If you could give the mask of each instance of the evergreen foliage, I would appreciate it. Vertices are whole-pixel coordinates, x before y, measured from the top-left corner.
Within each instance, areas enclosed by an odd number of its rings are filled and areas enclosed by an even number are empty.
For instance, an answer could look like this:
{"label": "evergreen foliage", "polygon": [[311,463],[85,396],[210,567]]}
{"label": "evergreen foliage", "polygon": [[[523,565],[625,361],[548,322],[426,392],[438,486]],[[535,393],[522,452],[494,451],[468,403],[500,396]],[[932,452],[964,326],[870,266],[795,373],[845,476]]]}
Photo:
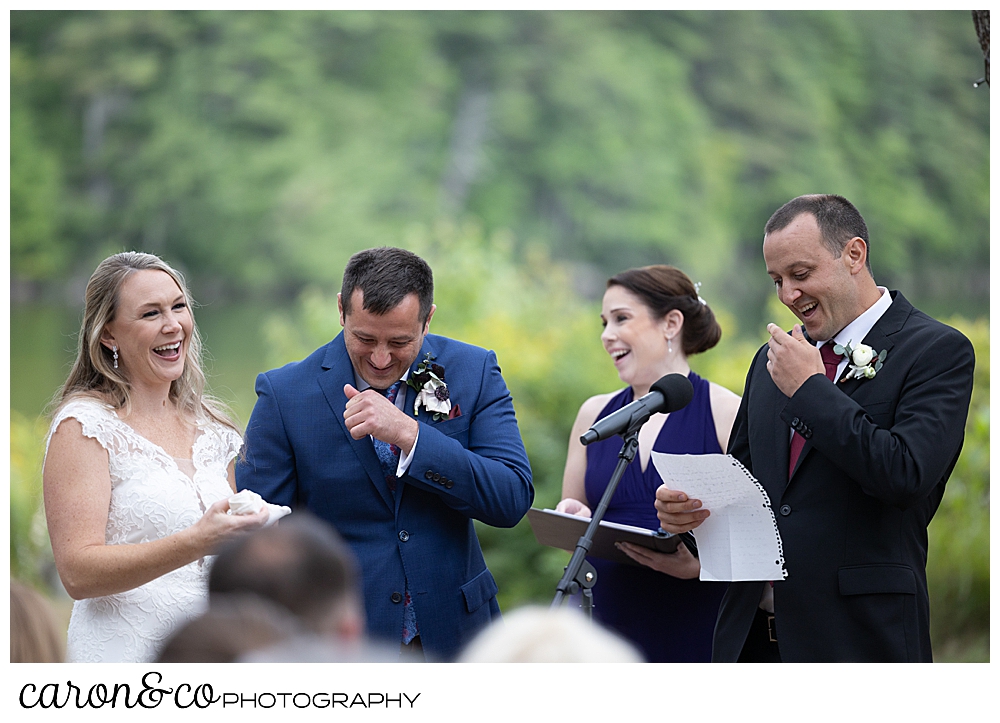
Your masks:
{"label": "evergreen foliage", "polygon": [[758,260],[761,229],[772,209],[801,192],[839,192],[855,201],[872,224],[873,260],[883,283],[906,289],[917,305],[939,313],[985,309],[988,298],[988,90],[970,85],[982,62],[967,12],[16,12],[11,13],[12,111],[13,276],[58,281],[71,269],[84,274],[107,250],[132,247],[168,255],[214,293],[286,294],[310,283],[336,283],[336,271],[355,250],[400,239],[410,223],[473,217],[490,233],[510,229],[519,245],[542,243],[557,257],[595,266],[600,277],[637,264],[667,261],[728,292],[725,304],[744,322],[759,323],[766,298],[745,268]]}

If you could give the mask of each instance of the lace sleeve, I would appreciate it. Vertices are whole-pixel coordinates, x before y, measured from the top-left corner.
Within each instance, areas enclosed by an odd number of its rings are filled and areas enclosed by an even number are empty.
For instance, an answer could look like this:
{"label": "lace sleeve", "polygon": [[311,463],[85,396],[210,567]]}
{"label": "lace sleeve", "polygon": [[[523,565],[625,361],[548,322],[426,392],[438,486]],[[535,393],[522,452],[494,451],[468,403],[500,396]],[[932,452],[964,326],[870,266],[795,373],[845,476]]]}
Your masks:
{"label": "lace sleeve", "polygon": [[72,418],[77,420],[83,428],[83,435],[97,440],[110,454],[117,451],[121,451],[122,446],[127,444],[118,428],[119,422],[112,408],[96,400],[80,399],[69,402],[58,410],[52,421],[46,441],[45,451],[47,456],[49,444],[53,435],[63,421]]}
{"label": "lace sleeve", "polygon": [[236,458],[243,446],[244,442],[242,436],[234,429],[227,427],[223,427],[222,433],[224,449],[224,459],[227,467],[232,460]]}
{"label": "lace sleeve", "polygon": [[206,466],[215,461],[217,465],[220,460],[223,469],[228,468],[230,462],[236,458],[243,446],[242,436],[235,430],[218,422],[211,422],[208,426],[203,428],[206,434],[213,440],[200,449],[205,456],[201,463]]}

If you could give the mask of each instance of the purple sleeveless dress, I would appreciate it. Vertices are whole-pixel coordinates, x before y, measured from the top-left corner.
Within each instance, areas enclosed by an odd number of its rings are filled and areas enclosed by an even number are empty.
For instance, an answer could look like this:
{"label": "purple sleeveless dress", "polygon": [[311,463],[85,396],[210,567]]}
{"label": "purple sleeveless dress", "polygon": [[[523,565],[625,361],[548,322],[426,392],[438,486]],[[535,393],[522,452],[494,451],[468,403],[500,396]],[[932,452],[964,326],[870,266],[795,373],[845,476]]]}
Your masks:
{"label": "purple sleeveless dress", "polygon": [[[597,569],[598,579],[594,589],[594,618],[640,646],[648,662],[710,662],[712,639],[717,613],[728,583],[678,579],[643,566],[630,566],[588,556],[588,561]],[[677,454],[721,454],[710,404],[709,382],[692,372],[688,375],[694,390],[692,401],[684,408],[668,416],[653,446],[653,451]],[[625,471],[605,515],[605,520],[656,530],[660,526],[654,506],[655,492],[662,482],[651,461],[643,472],[638,455]],[[588,507],[596,508],[617,464],[623,438],[617,436],[588,445],[585,485]],[[633,391],[630,386],[614,396],[597,418],[602,418],[633,401]]]}

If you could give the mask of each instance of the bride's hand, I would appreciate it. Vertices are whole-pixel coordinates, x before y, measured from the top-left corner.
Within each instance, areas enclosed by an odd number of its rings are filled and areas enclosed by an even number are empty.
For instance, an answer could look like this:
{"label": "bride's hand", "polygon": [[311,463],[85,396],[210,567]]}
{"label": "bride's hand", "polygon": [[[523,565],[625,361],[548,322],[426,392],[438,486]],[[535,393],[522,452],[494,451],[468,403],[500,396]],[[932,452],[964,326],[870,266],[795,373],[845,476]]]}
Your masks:
{"label": "bride's hand", "polygon": [[577,516],[590,518],[592,514],[588,506],[576,499],[572,498],[565,498],[558,503],[556,507],[556,511]]}
{"label": "bride's hand", "polygon": [[620,542],[615,545],[633,560],[660,572],[682,579],[692,579],[698,577],[700,573],[700,561],[689,550],[685,544],[679,543],[677,549],[674,553],[665,553],[654,551],[644,547],[625,542]]}
{"label": "bride's hand", "polygon": [[213,553],[216,547],[235,535],[263,528],[269,517],[269,512],[266,506],[256,513],[239,515],[229,514],[229,500],[226,498],[213,503],[198,522],[193,527],[199,534],[209,554]]}

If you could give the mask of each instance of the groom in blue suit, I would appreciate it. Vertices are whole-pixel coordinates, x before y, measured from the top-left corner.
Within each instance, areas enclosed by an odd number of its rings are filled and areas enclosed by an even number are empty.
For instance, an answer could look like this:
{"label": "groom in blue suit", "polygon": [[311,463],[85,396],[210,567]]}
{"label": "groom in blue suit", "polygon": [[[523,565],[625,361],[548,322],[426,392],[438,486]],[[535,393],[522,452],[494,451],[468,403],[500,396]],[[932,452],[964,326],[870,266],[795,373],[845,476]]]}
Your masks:
{"label": "groom in blue suit", "polygon": [[472,520],[500,527],[514,527],[534,500],[530,468],[517,425],[511,398],[493,352],[427,333],[434,312],[432,271],[421,258],[403,249],[384,247],[358,252],[348,262],[338,303],[343,332],[303,360],[259,375],[255,386],[258,398],[246,431],[245,456],[236,466],[238,488],[254,490],[271,503],[307,508],[332,524],[351,545],[361,567],[369,634],[401,645],[401,655],[451,660],[477,631],[499,616],[496,584],[485,564]]}

